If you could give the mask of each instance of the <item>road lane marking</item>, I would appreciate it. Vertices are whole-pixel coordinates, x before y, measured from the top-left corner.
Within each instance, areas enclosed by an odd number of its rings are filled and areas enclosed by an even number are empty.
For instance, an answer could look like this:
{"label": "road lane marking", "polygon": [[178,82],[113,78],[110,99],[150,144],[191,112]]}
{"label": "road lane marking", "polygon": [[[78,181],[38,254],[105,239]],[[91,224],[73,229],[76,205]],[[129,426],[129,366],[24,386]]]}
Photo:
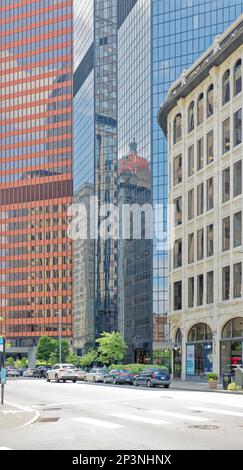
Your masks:
{"label": "road lane marking", "polygon": [[114,429],[123,428],[124,426],[109,422],[92,418],[86,417],[75,417],[77,418],[72,418],[72,421],[74,421],[89,425],[107,429]]}
{"label": "road lane marking", "polygon": [[133,415],[124,413],[115,413],[110,416],[114,417],[127,420],[144,423],[148,424],[159,425],[169,424],[168,421],[160,420],[152,418],[145,417],[137,415]]}
{"label": "road lane marking", "polygon": [[0,450],[13,450],[11,448],[5,447],[0,447]]}
{"label": "road lane marking", "polygon": [[197,422],[202,422],[209,421],[212,419],[208,418],[205,418],[196,416],[192,416],[187,414],[173,412],[157,410],[146,410],[146,412],[156,413],[157,414],[167,417],[175,418]]}
{"label": "road lane marking", "polygon": [[197,410],[211,413],[216,414],[221,414],[230,416],[243,417],[243,413],[235,412],[237,411],[232,411],[221,409],[211,408],[196,406],[192,407],[188,407],[187,409],[193,410],[195,411]]}

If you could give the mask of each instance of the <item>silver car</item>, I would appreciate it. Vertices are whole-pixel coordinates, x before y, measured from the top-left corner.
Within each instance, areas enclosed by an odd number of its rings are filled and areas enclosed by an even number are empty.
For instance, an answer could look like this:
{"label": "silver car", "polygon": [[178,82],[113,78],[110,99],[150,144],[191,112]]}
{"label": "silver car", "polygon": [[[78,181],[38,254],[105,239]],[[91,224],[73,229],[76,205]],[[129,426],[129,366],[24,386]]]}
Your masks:
{"label": "silver car", "polygon": [[54,379],[56,383],[61,382],[59,381],[65,382],[69,380],[75,383],[78,379],[78,374],[76,369],[74,365],[73,364],[63,363],[62,364],[58,363],[60,364],[55,364],[52,369],[48,370],[46,376],[47,382],[49,382]]}
{"label": "silver car", "polygon": [[104,377],[107,373],[107,369],[103,368],[94,368],[89,371],[91,372],[87,372],[85,376],[85,381],[88,382],[103,382],[104,378]]}

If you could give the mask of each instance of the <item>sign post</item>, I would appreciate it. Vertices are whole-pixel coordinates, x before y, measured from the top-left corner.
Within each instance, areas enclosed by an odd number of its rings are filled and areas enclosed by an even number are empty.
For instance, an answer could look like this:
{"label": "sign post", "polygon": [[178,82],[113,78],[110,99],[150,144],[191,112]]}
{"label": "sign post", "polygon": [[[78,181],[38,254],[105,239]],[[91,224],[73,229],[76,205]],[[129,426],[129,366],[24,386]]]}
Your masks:
{"label": "sign post", "polygon": [[1,405],[5,404],[4,403],[4,386],[6,382],[6,378],[5,359],[5,338],[1,337],[0,338],[0,344],[1,362]]}

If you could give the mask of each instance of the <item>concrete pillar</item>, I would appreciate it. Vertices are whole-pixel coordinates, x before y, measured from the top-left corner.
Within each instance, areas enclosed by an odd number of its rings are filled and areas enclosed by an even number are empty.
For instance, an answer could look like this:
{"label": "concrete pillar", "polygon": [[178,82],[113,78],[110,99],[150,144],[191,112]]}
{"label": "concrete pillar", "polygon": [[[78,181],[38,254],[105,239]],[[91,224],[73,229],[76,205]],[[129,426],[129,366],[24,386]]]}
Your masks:
{"label": "concrete pillar", "polygon": [[220,373],[220,336],[219,329],[217,329],[214,334],[213,337],[213,372],[217,373],[219,377]]}
{"label": "concrete pillar", "polygon": [[183,331],[182,336],[182,365],[181,376],[181,380],[184,381],[186,380],[186,337]]}
{"label": "concrete pillar", "polygon": [[28,367],[30,368],[34,368],[36,365],[36,349],[34,346],[33,348],[29,348],[28,351]]}

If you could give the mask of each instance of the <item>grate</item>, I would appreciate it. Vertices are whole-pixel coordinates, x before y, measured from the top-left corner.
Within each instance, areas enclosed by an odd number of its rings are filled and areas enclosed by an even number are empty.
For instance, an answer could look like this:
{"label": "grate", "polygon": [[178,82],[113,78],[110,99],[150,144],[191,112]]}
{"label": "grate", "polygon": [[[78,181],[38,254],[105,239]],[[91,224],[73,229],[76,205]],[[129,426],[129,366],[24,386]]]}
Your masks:
{"label": "grate", "polygon": [[52,422],[56,422],[61,418],[57,417],[43,417],[45,418],[41,418],[37,421],[43,423]]}
{"label": "grate", "polygon": [[58,411],[62,409],[60,408],[45,408],[41,410],[45,412],[48,411],[48,412],[51,411]]}
{"label": "grate", "polygon": [[215,430],[219,428],[218,426],[210,425],[191,425],[193,426],[188,426],[188,428],[192,429],[207,430]]}

